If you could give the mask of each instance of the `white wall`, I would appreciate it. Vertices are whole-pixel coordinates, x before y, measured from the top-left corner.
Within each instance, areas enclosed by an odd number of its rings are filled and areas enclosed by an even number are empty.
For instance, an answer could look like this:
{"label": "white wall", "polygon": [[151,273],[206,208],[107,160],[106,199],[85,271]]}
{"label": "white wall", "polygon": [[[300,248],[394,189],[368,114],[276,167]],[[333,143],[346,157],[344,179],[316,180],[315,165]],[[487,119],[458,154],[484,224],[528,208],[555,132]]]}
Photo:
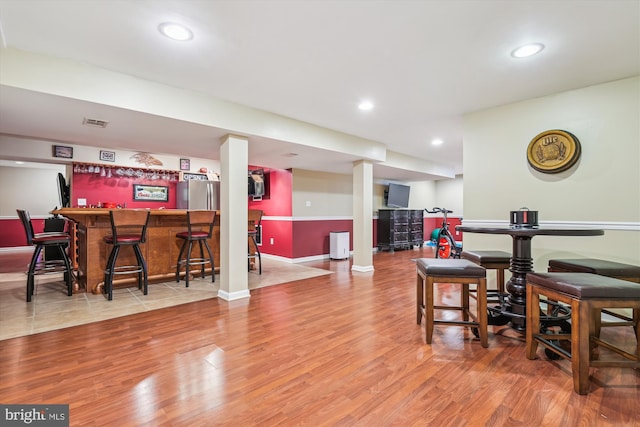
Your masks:
{"label": "white wall", "polygon": [[0,215],[0,219],[6,217],[13,218],[17,217],[16,209],[27,210],[32,218],[49,217],[50,211],[60,206],[57,178],[58,173],[65,175],[65,166],[52,164],[30,164],[18,165],[13,162],[0,162]]}
{"label": "white wall", "polygon": [[[540,236],[533,238],[534,269],[545,271],[548,259],[560,257],[595,257],[640,265],[640,76],[557,94],[468,114],[464,119],[463,157],[465,170],[464,179],[464,220],[469,221],[509,221],[509,211],[525,206],[539,212],[540,223],[564,223],[605,228],[605,237],[574,237]],[[582,148],[581,160],[569,170],[558,174],[543,174],[528,167],[526,151],[529,143],[538,133],[552,129],[571,131],[579,140]],[[512,250],[509,236],[494,236],[466,233],[464,247]]]}

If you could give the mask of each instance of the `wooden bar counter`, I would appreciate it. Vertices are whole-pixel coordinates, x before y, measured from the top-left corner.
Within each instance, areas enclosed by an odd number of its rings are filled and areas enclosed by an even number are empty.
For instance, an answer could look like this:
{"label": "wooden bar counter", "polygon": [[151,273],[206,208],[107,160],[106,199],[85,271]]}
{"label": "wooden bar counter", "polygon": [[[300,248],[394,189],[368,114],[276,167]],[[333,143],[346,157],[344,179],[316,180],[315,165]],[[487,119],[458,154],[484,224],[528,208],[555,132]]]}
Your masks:
{"label": "wooden bar counter", "polygon": [[[76,225],[75,256],[77,264],[78,288],[96,294],[100,294],[104,285],[104,271],[111,248],[105,244],[103,237],[111,234],[109,209],[99,208],[63,208],[50,212],[74,221]],[[172,209],[149,209],[150,215],[146,242],[140,246],[147,265],[149,283],[174,280],[176,264],[182,241],[176,238],[176,233],[187,230],[186,210]],[[212,237],[209,242],[214,256],[216,271],[219,271],[220,252],[219,247],[220,236],[219,211],[216,216]],[[124,246],[118,258],[118,265],[127,265],[136,264],[133,249]],[[114,281],[114,287],[129,286],[138,279],[134,276],[123,275],[121,279]],[[194,247],[192,256],[200,256],[200,251]],[[197,275],[200,270],[194,268],[191,272]],[[211,274],[211,269],[207,268],[207,274]]]}

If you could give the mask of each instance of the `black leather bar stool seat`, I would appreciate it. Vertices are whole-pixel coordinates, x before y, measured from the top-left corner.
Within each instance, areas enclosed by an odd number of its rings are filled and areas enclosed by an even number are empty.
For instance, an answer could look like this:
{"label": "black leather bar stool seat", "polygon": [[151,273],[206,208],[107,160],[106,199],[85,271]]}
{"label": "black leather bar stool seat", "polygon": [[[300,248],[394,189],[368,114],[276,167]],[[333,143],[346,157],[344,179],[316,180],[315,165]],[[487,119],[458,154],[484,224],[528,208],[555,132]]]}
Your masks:
{"label": "black leather bar stool seat", "polygon": [[[137,274],[138,278],[138,288],[143,290],[143,294],[147,296],[148,290],[148,280],[147,265],[139,245],[146,241],[146,233],[150,215],[149,210],[122,209],[109,210],[112,234],[104,237],[105,243],[112,246],[105,271],[103,292],[107,294],[108,300],[112,300],[113,294],[113,279],[114,275],[124,275]],[[130,246],[133,250],[137,263],[128,265],[117,265],[117,261],[120,251],[123,246]]]}
{"label": "black leather bar stool seat", "polygon": [[[425,335],[427,344],[431,344],[434,325],[439,324],[471,327],[476,329],[481,342],[482,347],[488,347],[488,319],[486,289],[486,269],[468,260],[458,259],[443,259],[421,258],[416,260],[417,268],[417,322],[420,326],[423,315],[425,319]],[[434,299],[434,288],[436,283],[455,284],[461,284],[460,302],[458,306],[448,305],[436,305]],[[453,310],[462,312],[462,320],[440,319],[435,319],[435,310]],[[476,284],[477,300],[475,315],[470,310],[469,286]]]}
{"label": "black leather bar stool seat", "polygon": [[[188,230],[176,234],[176,237],[183,240],[177,262],[176,269],[176,282],[180,281],[180,271],[182,266],[185,266],[185,279],[186,287],[189,287],[190,267],[199,265],[201,268],[201,277],[205,278],[205,266],[209,263],[211,270],[212,282],[215,282],[215,269],[214,258],[210,247],[208,241],[212,236],[214,224],[216,216],[216,211],[206,210],[192,210],[187,212],[187,222]],[[192,250],[194,242],[198,242],[200,251],[200,257],[192,257]],[[186,248],[186,259],[182,258]],[[208,256],[205,256],[204,248],[206,248]]]}
{"label": "black leather bar stool seat", "polygon": [[[26,301],[30,303],[35,292],[35,275],[51,274],[63,272],[67,290],[67,295],[72,297],[73,291],[73,271],[72,264],[68,255],[67,250],[71,242],[71,238],[70,234],[63,232],[39,233],[34,233],[34,231],[29,212],[25,210],[17,210],[17,213],[23,225],[25,231],[28,245],[35,245],[34,252],[30,262],[27,274]],[[49,260],[40,258],[44,255],[43,248],[53,248],[58,250],[61,259]]]}

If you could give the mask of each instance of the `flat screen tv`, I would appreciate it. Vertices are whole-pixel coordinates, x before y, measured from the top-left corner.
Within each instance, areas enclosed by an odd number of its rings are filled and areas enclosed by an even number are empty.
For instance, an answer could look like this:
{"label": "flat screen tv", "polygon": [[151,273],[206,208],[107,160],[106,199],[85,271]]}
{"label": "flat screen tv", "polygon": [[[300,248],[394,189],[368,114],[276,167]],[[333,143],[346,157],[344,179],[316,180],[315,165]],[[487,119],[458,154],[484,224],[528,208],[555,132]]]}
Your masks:
{"label": "flat screen tv", "polygon": [[408,208],[409,202],[410,186],[390,183],[387,190],[387,199],[386,204],[388,207],[399,208]]}
{"label": "flat screen tv", "polygon": [[248,195],[251,197],[260,197],[264,196],[265,192],[265,175],[263,169],[259,169],[257,170],[249,171],[248,176]]}
{"label": "flat screen tv", "polygon": [[61,173],[58,173],[57,176],[58,189],[60,206],[64,208],[70,207],[70,186],[66,184],[65,176]]}

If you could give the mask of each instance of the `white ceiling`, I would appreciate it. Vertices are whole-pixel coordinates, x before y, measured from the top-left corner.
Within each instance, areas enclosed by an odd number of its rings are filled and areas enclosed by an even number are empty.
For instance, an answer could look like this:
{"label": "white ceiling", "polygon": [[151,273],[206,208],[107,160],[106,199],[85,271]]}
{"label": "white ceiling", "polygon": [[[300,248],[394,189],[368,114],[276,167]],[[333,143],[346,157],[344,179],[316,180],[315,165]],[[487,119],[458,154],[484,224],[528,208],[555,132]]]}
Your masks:
{"label": "white ceiling", "polygon": [[[386,144],[389,150],[449,166],[462,174],[462,117],[466,113],[640,74],[640,0],[423,0],[368,0],[252,0],[92,0],[0,0],[1,46],[65,58],[224,99]],[[0,90],[0,132],[108,148],[118,148],[195,157],[210,157],[211,137],[228,131],[105,106],[2,86]],[[350,174],[354,157],[271,140],[250,137],[250,163],[268,167],[306,169]],[[177,42],[161,37],[156,27],[167,20],[187,24],[196,35],[192,42]],[[432,179],[436,177],[375,165],[375,178],[398,180]],[[93,113],[100,119],[129,124],[121,127],[109,127],[96,138],[94,129],[78,125],[78,118]],[[547,48],[536,57],[516,60],[509,55],[514,48],[528,42],[542,42]],[[377,107],[368,113],[355,108],[362,99],[370,99]],[[435,148],[429,142],[436,137],[446,142]]]}

